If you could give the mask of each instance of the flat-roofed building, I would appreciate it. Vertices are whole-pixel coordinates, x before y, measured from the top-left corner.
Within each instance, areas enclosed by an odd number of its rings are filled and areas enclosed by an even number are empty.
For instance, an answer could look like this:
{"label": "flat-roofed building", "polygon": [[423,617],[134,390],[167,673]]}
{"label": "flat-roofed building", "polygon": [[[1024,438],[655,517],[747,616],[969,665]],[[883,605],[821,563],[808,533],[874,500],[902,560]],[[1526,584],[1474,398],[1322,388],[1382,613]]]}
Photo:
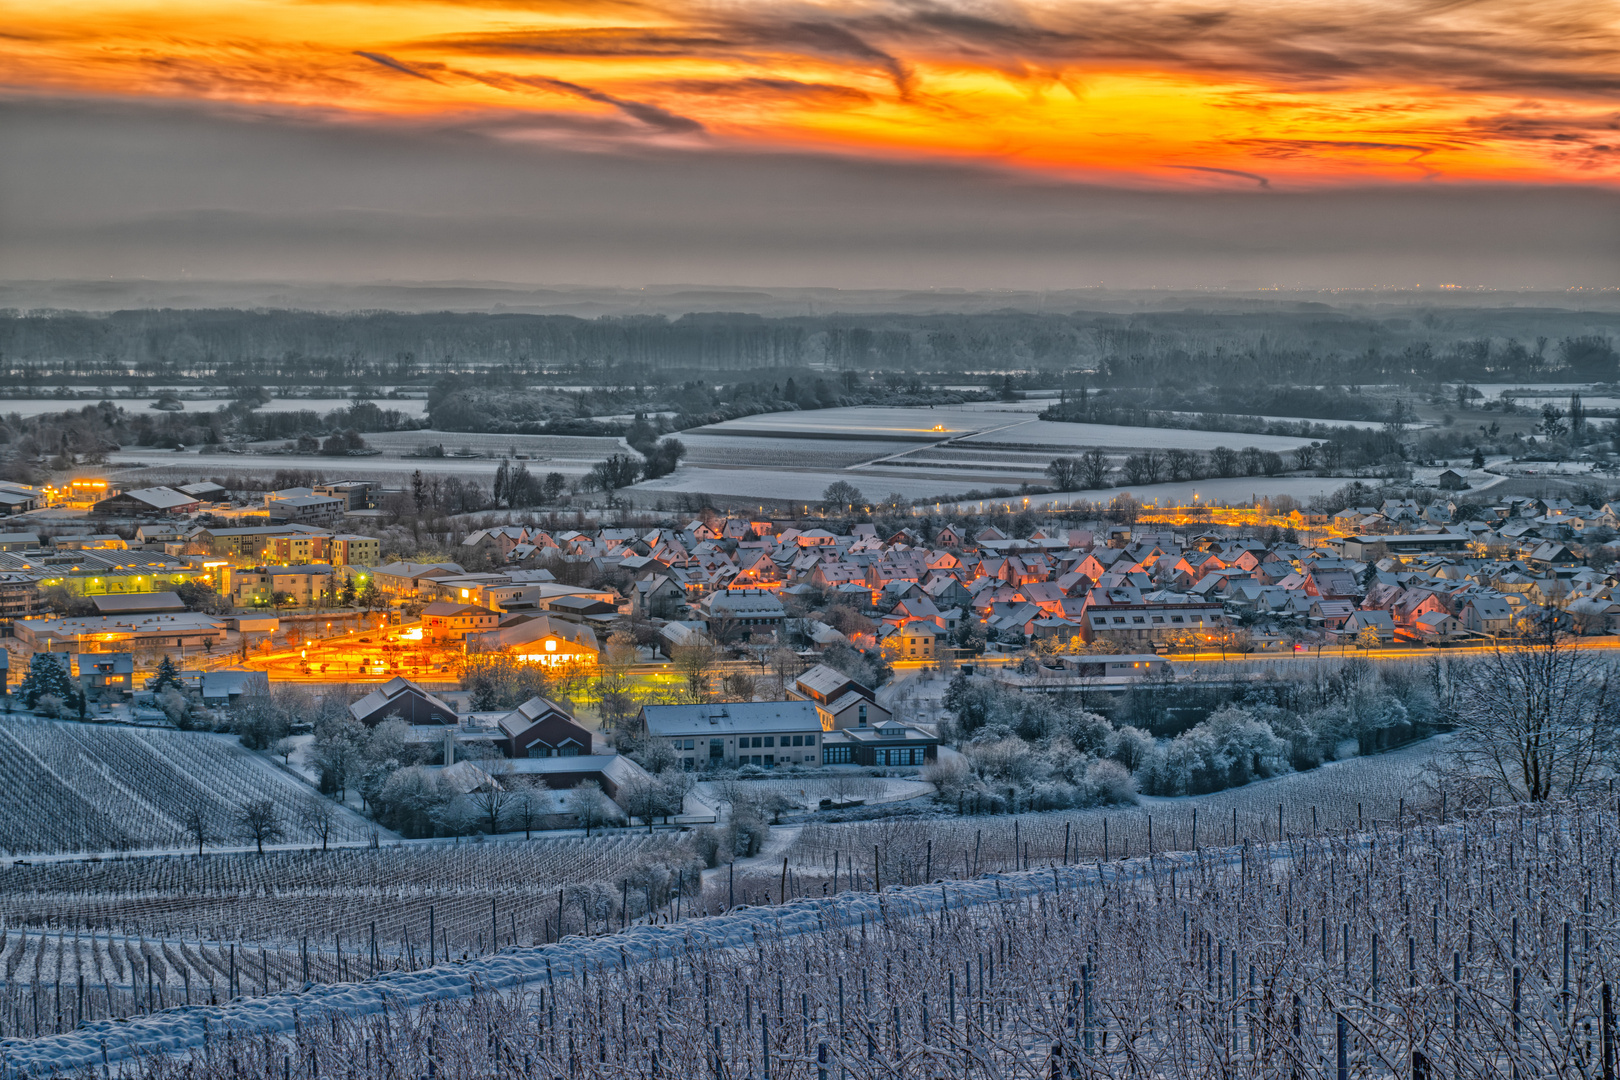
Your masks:
{"label": "flat-roofed building", "polygon": [[224,620],[206,614],[185,612],[47,619],[23,619],[13,623],[14,634],[22,644],[37,651],[76,652],[116,652],[146,649],[178,649],[220,647],[225,643],[226,627]]}
{"label": "flat-roofed building", "polygon": [[751,765],[767,768],[789,765],[812,766],[821,762],[822,722],[814,701],[772,701],[695,705],[647,705],[640,712],[649,739],[665,741],[686,770]]}
{"label": "flat-roofed building", "polygon": [[91,513],[100,516],[136,516],[182,514],[190,513],[200,508],[201,503],[198,498],[166,487],[157,487],[126,491],[101,500],[92,506]]}

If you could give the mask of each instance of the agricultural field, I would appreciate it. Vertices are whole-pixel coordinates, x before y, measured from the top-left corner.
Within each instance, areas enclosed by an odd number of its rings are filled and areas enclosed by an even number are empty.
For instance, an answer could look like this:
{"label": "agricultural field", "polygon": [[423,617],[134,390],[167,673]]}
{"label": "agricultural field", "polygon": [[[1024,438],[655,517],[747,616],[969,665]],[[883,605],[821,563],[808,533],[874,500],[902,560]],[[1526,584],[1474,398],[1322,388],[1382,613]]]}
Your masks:
{"label": "agricultural field", "polygon": [[[313,790],[263,757],[243,749],[233,737],[9,716],[0,720],[0,787],[16,809],[26,805],[29,811],[0,815],[0,851],[9,856],[186,848],[185,814],[200,804],[213,834],[234,837],[233,819],[239,805],[266,798],[276,804],[289,826],[288,843],[312,843],[316,838],[296,825],[298,805],[313,795]],[[371,834],[373,826],[353,812],[335,805],[334,841],[361,842]]]}
{"label": "agricultural field", "polygon": [[[585,467],[613,453],[625,451],[624,443],[617,438],[543,435],[511,435],[447,432],[430,429],[412,431],[368,433],[364,437],[369,445],[383,452],[383,456],[399,456],[437,445],[442,446],[447,454],[472,453],[493,462],[503,457],[515,458],[525,454],[531,461],[530,469],[538,468],[533,462],[583,463]],[[434,464],[434,459],[410,458],[411,463]]]}
{"label": "agricultural field", "polygon": [[1072,453],[1096,447],[1106,450],[1179,449],[1206,451],[1222,445],[1238,450],[1247,447],[1284,453],[1310,443],[1309,439],[1246,433],[1074,423],[1053,421],[1030,420],[967,436],[960,444],[968,447],[989,446]]}
{"label": "agricultural field", "polygon": [[[933,783],[896,777],[841,776],[803,778],[784,780],[749,780],[743,789],[755,796],[767,791],[781,798],[796,809],[817,810],[822,799],[844,802],[857,801],[867,805],[898,802],[925,797],[935,791]],[[725,811],[729,791],[727,782],[699,781],[687,796],[689,806],[695,804],[705,812]]]}
{"label": "agricultural field", "polygon": [[87,1078],[115,1059],[157,1080],[217,1072],[227,1056],[241,1075],[324,1076],[744,1076],[869,1078],[1131,1076],[1167,1078],[1406,1076],[1597,1076],[1614,1031],[1609,997],[1620,931],[1610,914],[1620,897],[1607,870],[1620,847],[1612,806],[1498,811],[1451,822],[1371,826],[1360,834],[1036,869],[982,879],[821,897],[594,940],[572,940],[428,972],[386,974],[374,983],[106,1023],[6,1048],[13,1066]]}
{"label": "agricultural field", "polygon": [[[673,474],[640,483],[628,490],[639,496],[638,502],[647,503],[664,494],[713,495],[747,499],[780,500],[810,504],[819,503],[826,487],[839,480],[853,483],[870,499],[877,500],[895,491],[908,499],[921,499],[940,494],[943,486],[938,480],[885,475],[868,479],[861,473],[835,469],[798,471],[785,469],[749,468],[740,463],[732,468],[683,466]],[[963,488],[976,485],[954,484],[944,488]]]}
{"label": "agricultural field", "polygon": [[0,991],[0,1032],[18,1032],[20,1002],[37,988],[83,978],[93,986],[93,1015],[127,1015],[166,1005],[272,993],[305,983],[357,981],[387,970],[416,970],[446,959],[488,954],[502,948],[618,928],[625,881],[631,881],[633,918],[646,915],[648,901],[662,908],[685,883],[689,894],[697,894],[698,867],[670,835],[623,834],[608,837],[269,852],[46,863],[10,867],[0,905],[0,953],[6,976]]}
{"label": "agricultural field", "polygon": [[1139,805],[994,817],[899,818],[860,823],[806,824],[787,854],[802,877],[841,875],[871,887],[874,849],[882,853],[876,873],[893,884],[916,884],[942,877],[961,878],[1060,863],[1278,839],[1279,805],[1282,810],[1282,837],[1351,831],[1438,813],[1439,805],[1428,765],[1441,740],[1432,739],[1387,753],[1349,759],[1207,795],[1177,798],[1142,798]]}
{"label": "agricultural field", "polygon": [[906,448],[887,441],[848,439],[809,439],[715,435],[699,432],[675,434],[688,449],[687,467],[745,467],[749,468],[830,470],[847,468],[903,452]]}
{"label": "agricultural field", "polygon": [[[1077,501],[1105,503],[1118,496],[1128,494],[1148,506],[1169,506],[1192,505],[1195,501],[1207,505],[1247,505],[1257,496],[1290,496],[1304,503],[1316,495],[1329,493],[1349,481],[1343,477],[1238,477],[1234,478],[1211,478],[1192,482],[1137,485],[1122,484],[1113,488],[1028,496],[1028,506],[1032,509],[1065,509]],[[961,500],[951,504],[964,511],[971,511],[990,503],[1001,504],[1004,500]],[[958,484],[955,490],[961,490],[971,485]]]}
{"label": "agricultural field", "polygon": [[[737,435],[839,439],[869,439],[932,442],[1028,421],[1031,412],[994,403],[977,403],[981,408],[967,406],[917,407],[866,406],[772,413],[748,416],[693,430],[694,434]],[[1026,402],[1011,405],[1030,405]]]}
{"label": "agricultural field", "polygon": [[[108,454],[109,463],[122,466],[139,465],[144,468],[121,470],[120,480],[136,478],[145,483],[163,483],[202,476],[267,475],[278,469],[314,469],[333,476],[373,479],[388,484],[402,484],[414,470],[490,482],[502,456],[521,458],[532,473],[560,472],[569,477],[583,476],[594,464],[611,454],[630,452],[620,440],[609,438],[472,434],[426,430],[366,434],[368,444],[382,452],[376,455],[349,457],[260,453],[201,454],[196,448],[177,452],[145,447],[130,447]],[[441,444],[449,455],[468,449],[476,456],[435,458],[407,456],[414,451]],[[279,446],[280,442],[256,444],[261,450]]]}
{"label": "agricultural field", "polygon": [[[77,398],[0,398],[0,415],[17,414],[26,417],[77,409],[98,404],[101,398],[81,397]],[[312,411],[323,414],[336,409],[348,409],[355,401],[349,398],[321,398],[277,397],[255,409],[260,412],[273,413]],[[384,398],[373,399],[380,409],[397,411],[408,416],[425,416],[426,397],[396,399]],[[198,398],[182,397],[185,412],[212,412],[229,403],[229,398]],[[158,399],[154,397],[117,397],[109,399],[114,405],[132,412],[149,409]]]}

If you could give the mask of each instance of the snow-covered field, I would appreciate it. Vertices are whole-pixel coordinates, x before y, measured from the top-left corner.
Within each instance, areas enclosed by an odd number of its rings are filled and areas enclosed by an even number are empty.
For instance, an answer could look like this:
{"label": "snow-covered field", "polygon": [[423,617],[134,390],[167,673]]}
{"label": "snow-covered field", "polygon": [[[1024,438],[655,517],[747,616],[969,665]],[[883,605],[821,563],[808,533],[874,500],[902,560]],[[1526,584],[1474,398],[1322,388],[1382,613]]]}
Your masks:
{"label": "snow-covered field", "polygon": [[1049,448],[1055,451],[1071,452],[1095,447],[1105,449],[1179,449],[1205,451],[1221,446],[1237,449],[1248,447],[1285,453],[1312,441],[1307,439],[1232,432],[1207,431],[1173,428],[1134,427],[1031,420],[974,435],[964,440],[966,446],[994,445]]}
{"label": "snow-covered field", "polygon": [[823,798],[838,801],[860,801],[867,805],[887,804],[925,797],[934,791],[934,785],[923,781],[898,777],[876,777],[851,775],[846,777],[819,777],[738,782],[732,783],[704,781],[695,785],[688,798],[698,803],[706,813],[725,813],[728,801],[734,794],[755,795],[766,792],[783,797],[799,809],[816,810]]}
{"label": "snow-covered field", "polygon": [[701,435],[753,434],[771,436],[899,440],[929,442],[968,437],[971,444],[1000,444],[1059,449],[1099,447],[1106,449],[1137,448],[1206,450],[1219,446],[1287,451],[1310,440],[1229,432],[1216,432],[1041,421],[1033,418],[1027,402],[1006,404],[994,403],[934,408],[869,406],[766,414],[741,418],[697,430]]}
{"label": "snow-covered field", "polygon": [[675,435],[688,449],[687,464],[706,468],[715,466],[781,469],[840,469],[896,454],[908,448],[890,441],[852,439],[812,439],[734,436],[679,432]]}
{"label": "snow-covered field", "polygon": [[[1207,505],[1247,505],[1257,497],[1287,495],[1304,502],[1317,494],[1331,492],[1349,481],[1342,477],[1243,477],[1239,478],[1215,478],[1192,482],[1151,485],[1122,485],[1118,487],[1028,497],[1028,506],[1035,509],[1066,507],[1075,501],[1104,502],[1123,495],[1129,495],[1147,505],[1192,505],[1195,501]],[[963,511],[1006,502],[1022,505],[1022,496],[1002,500],[965,500],[953,503]],[[963,483],[956,485],[957,491],[970,485]]]}
{"label": "snow-covered field", "polygon": [[[1604,869],[1617,847],[1612,812],[1531,809],[1441,826],[1430,824],[1079,866],[1032,860],[1029,869],[980,879],[797,898],[785,904],[532,948],[339,986],[317,985],[223,1006],[175,1008],[119,1023],[96,1019],[75,1030],[5,1046],[8,1065],[35,1075],[137,1061],[142,1075],[158,1080],[198,1075],[392,1076],[773,1077],[1100,1076],[1261,1077],[1296,1068],[1302,1076],[1406,1074],[1415,1049],[1446,1076],[1593,1075],[1600,1005],[1620,930],[1603,912],[1615,898]],[[27,1015],[13,994],[7,1032]]]}
{"label": "snow-covered field", "polygon": [[1040,864],[1064,860],[1065,842],[1069,859],[1104,857],[1105,821],[1109,857],[1149,851],[1149,818],[1153,821],[1152,851],[1192,848],[1193,811],[1200,813],[1199,844],[1216,845],[1251,839],[1277,839],[1277,807],[1284,806],[1284,834],[1359,827],[1432,808],[1434,797],[1427,764],[1444,741],[1432,739],[1384,754],[1353,758],[1211,794],[1178,798],[1142,798],[1139,805],[994,817],[980,816],[806,825],[791,852],[795,864],[830,872],[835,853],[870,853],[875,845],[896,853],[883,868],[890,881],[905,883],[943,875],[959,877],[979,872],[1017,869],[1026,857]]}
{"label": "snow-covered field", "polygon": [[[0,398],[0,415],[18,414],[27,417],[97,405],[101,399],[96,397],[74,398]],[[309,410],[323,414],[336,409],[347,409],[355,403],[351,398],[278,398],[258,407],[256,411],[278,413]],[[424,397],[395,399],[381,398],[372,399],[380,409],[397,411],[409,416],[425,416],[426,402]],[[212,412],[229,403],[229,398],[182,398],[185,412]],[[158,399],[154,397],[127,398],[117,397],[109,399],[117,406],[131,412],[148,410]]]}
{"label": "snow-covered field", "polygon": [[894,491],[909,499],[927,498],[951,489],[973,486],[969,484],[943,484],[938,480],[886,476],[869,479],[860,474],[839,470],[818,470],[754,469],[740,463],[734,468],[684,466],[671,475],[635,485],[634,492],[643,495],[642,503],[661,493],[693,493],[745,498],[780,499],[811,504],[819,502],[826,487],[836,481],[853,482],[868,499],[877,500]]}
{"label": "snow-covered field", "polygon": [[[211,834],[236,840],[235,812],[250,800],[270,799],[288,824],[289,842],[310,842],[314,836],[297,824],[297,807],[315,792],[262,756],[247,751],[232,737],[10,716],[0,718],[0,791],[5,791],[12,810],[0,814],[0,851],[10,855],[187,848],[184,816],[195,806],[202,806]],[[334,841],[355,842],[365,839],[371,828],[353,812],[336,806]]]}
{"label": "snow-covered field", "polygon": [[921,441],[936,441],[1030,420],[1027,410],[977,408],[965,406],[912,407],[858,406],[854,407],[773,413],[745,417],[694,430],[700,434],[754,434],[791,437],[873,439]]}

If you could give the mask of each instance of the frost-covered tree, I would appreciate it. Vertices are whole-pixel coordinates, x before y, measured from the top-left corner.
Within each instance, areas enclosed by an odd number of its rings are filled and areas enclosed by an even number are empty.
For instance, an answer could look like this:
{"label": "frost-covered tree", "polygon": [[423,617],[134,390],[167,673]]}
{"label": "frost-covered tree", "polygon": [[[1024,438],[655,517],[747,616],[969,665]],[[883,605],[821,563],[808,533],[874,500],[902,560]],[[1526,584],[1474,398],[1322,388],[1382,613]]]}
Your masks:
{"label": "frost-covered tree", "polygon": [[160,661],[155,675],[148,688],[155,694],[160,693],[168,687],[183,692],[184,688],[179,672],[169,655],[165,654]]}
{"label": "frost-covered tree", "polygon": [[70,675],[53,653],[37,653],[32,658],[28,672],[18,687],[17,694],[26,706],[32,709],[42,696],[52,695],[71,708],[77,708],[82,700],[82,696]]}

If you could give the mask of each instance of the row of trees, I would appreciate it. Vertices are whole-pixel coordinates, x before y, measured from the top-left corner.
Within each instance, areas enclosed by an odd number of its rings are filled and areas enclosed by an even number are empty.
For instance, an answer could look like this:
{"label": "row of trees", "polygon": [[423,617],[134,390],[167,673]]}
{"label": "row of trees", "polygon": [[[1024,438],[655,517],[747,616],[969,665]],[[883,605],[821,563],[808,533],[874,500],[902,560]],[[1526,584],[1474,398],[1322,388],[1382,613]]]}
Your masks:
{"label": "row of trees", "polygon": [[1214,448],[1206,454],[1184,449],[1174,449],[1162,452],[1150,450],[1127,456],[1117,469],[1111,456],[1101,449],[1092,449],[1078,456],[1054,458],[1046,468],[1046,475],[1056,490],[1065,491],[1111,488],[1118,479],[1135,486],[1165,482],[1183,482],[1215,477],[1264,476],[1273,477],[1294,469],[1311,469],[1340,458],[1330,450],[1330,444],[1300,446],[1287,456],[1250,447],[1235,450],[1224,446]]}

